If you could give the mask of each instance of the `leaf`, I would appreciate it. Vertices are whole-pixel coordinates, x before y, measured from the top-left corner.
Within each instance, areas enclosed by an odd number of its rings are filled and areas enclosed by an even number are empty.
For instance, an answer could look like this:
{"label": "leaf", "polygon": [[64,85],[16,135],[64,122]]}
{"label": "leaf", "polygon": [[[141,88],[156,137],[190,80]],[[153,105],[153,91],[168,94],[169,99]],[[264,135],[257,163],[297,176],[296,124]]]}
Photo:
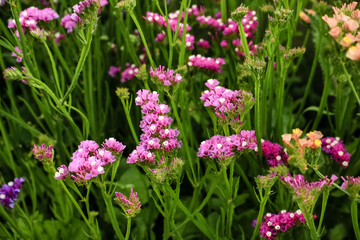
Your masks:
{"label": "leaf", "polygon": [[329,234],[328,233],[329,240],[340,240],[344,239],[348,236],[346,228],[344,224],[339,224],[334,227],[335,228],[330,229]]}
{"label": "leaf", "polygon": [[[304,113],[308,111],[313,111],[318,112],[319,108],[320,107],[315,106],[311,106],[307,108],[302,112]],[[325,115],[330,115],[330,116],[334,115],[334,113],[324,110],[323,113]]]}

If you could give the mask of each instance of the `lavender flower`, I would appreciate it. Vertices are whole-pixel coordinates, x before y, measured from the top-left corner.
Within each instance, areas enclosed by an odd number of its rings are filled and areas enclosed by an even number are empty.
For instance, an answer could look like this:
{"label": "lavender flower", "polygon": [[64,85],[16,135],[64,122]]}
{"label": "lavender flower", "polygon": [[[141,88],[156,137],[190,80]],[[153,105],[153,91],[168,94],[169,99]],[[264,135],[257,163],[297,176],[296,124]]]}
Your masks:
{"label": "lavender flower", "polygon": [[283,150],[280,144],[274,143],[271,142],[266,140],[262,140],[262,147],[263,155],[267,161],[267,162],[270,167],[275,167],[279,165],[283,165],[283,164],[287,165],[287,162],[289,157]]}
{"label": "lavender flower", "polygon": [[23,178],[15,178],[13,182],[9,182],[8,184],[3,184],[1,188],[0,189],[0,203],[5,207],[14,208],[14,204],[17,199],[20,192],[20,189],[22,185],[25,181]]}

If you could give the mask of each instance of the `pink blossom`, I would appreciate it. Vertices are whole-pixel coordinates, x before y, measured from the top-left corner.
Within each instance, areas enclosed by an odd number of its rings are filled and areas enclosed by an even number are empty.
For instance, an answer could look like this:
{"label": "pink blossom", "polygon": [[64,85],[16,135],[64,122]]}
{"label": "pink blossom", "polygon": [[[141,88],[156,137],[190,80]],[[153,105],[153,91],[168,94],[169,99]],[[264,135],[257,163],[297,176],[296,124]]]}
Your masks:
{"label": "pink blossom", "polygon": [[349,48],[346,54],[346,57],[350,59],[355,61],[359,61],[360,59],[360,43],[357,43],[356,46],[353,46]]}
{"label": "pink blossom", "polygon": [[330,35],[335,39],[340,35],[342,31],[340,27],[336,27],[332,28],[329,32]]}
{"label": "pink blossom", "polygon": [[121,70],[121,67],[111,66],[110,67],[110,68],[108,72],[108,73],[111,77],[115,77]]}
{"label": "pink blossom", "polygon": [[222,72],[221,66],[225,64],[225,60],[221,58],[216,58],[216,59],[208,57],[209,58],[204,57],[200,55],[194,56],[196,55],[193,55],[189,57],[188,66],[191,67],[196,67],[203,68],[207,70],[211,70],[220,73]]}

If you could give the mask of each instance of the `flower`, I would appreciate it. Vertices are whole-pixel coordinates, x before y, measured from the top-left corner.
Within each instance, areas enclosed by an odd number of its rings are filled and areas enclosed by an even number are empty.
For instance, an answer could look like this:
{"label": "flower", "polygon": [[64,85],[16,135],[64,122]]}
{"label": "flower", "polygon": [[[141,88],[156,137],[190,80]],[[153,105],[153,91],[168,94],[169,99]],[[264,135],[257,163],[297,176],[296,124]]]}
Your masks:
{"label": "flower", "polygon": [[[282,210],[281,212],[277,214],[269,213],[265,214],[260,226],[260,236],[265,239],[270,240],[275,239],[278,235],[279,234],[285,232],[290,228],[300,223],[305,223],[306,221],[300,209],[294,212],[287,212],[286,210]],[[313,215],[314,220],[316,217],[316,215]],[[256,219],[254,222],[256,226]]]}
{"label": "flower", "polygon": [[174,70],[168,69],[166,69],[166,71],[164,66],[160,66],[154,70],[151,66],[150,69],[150,75],[155,82],[160,82],[165,86],[169,86],[173,85],[173,86],[181,82],[182,81],[182,77],[181,75],[177,73],[175,74]]}
{"label": "flower", "polygon": [[1,188],[0,189],[0,203],[5,207],[14,208],[15,201],[16,201],[20,192],[20,189],[22,185],[25,181],[23,178],[15,178],[14,181],[12,181],[7,184],[3,184]]}
{"label": "flower", "polygon": [[139,72],[140,71],[139,67],[135,66],[135,64],[129,65],[131,64],[126,64],[127,68],[122,72],[121,77],[121,82],[124,83],[130,80],[134,79]]}
{"label": "flower", "polygon": [[16,52],[12,52],[12,56],[15,57],[16,57],[16,61],[18,62],[22,62],[22,52],[19,47],[15,46],[15,48],[14,48]]}
{"label": "flower", "polygon": [[131,190],[129,198],[128,198],[123,194],[119,192],[115,192],[116,198],[114,198],[114,199],[124,211],[127,216],[130,217],[135,217],[140,211],[141,206],[141,202],[139,201],[138,194],[133,192],[133,188],[131,188]]}
{"label": "flower", "polygon": [[345,177],[347,178],[341,177],[343,181],[341,188],[347,190],[351,199],[357,199],[359,198],[360,186],[360,177],[347,176]]}
{"label": "flower", "polygon": [[59,170],[55,173],[54,178],[57,180],[61,180],[66,179],[67,176],[69,172],[66,166],[64,165],[62,165],[56,169]]}
{"label": "flower", "polygon": [[32,151],[34,156],[34,157],[43,163],[48,163],[46,164],[52,163],[53,159],[53,155],[54,153],[53,149],[53,145],[49,145],[47,148],[45,144],[40,145],[42,146],[37,146],[35,143]]}
{"label": "flower", "polygon": [[345,146],[342,141],[338,138],[331,137],[328,137],[321,139],[322,145],[322,151],[331,155],[331,159],[335,160],[338,163],[344,168],[348,167],[351,155],[350,153],[346,152],[346,150]]}
{"label": "flower", "polygon": [[108,73],[111,77],[115,77],[121,70],[121,67],[111,66],[110,67],[110,68],[108,72]]}
{"label": "flower", "polygon": [[271,167],[275,167],[279,165],[283,165],[283,164],[287,165],[287,161],[289,157],[283,150],[280,144],[269,142],[271,141],[264,140],[266,141],[262,141],[262,147],[263,155],[267,161],[268,165]]}

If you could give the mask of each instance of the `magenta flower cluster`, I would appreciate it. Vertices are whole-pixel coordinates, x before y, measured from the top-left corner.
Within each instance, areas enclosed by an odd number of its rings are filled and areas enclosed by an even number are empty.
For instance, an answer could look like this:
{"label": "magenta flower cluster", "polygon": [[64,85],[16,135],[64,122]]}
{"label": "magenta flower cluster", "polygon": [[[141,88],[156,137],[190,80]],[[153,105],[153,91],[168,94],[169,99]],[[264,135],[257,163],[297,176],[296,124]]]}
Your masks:
{"label": "magenta flower cluster", "polygon": [[347,188],[354,186],[360,187],[360,177],[356,177],[356,178],[352,176],[346,176],[346,178],[342,177],[341,177],[343,181],[342,186],[341,184],[341,188],[345,189],[349,189]]}
{"label": "magenta flower cluster", "polygon": [[341,140],[337,137],[336,138],[332,137],[321,138],[322,146],[322,151],[331,155],[331,159],[335,160],[337,163],[341,164],[343,168],[347,168],[348,167],[351,155],[350,153],[346,152],[346,150],[345,146]]}
{"label": "magenta flower cluster", "polygon": [[271,167],[275,167],[279,165],[287,165],[289,156],[284,152],[281,145],[276,143],[272,143],[272,142],[266,140],[262,140],[262,149],[263,155],[267,161],[267,164]]}
{"label": "magenta flower cluster", "polygon": [[111,66],[110,67],[108,73],[111,77],[115,77],[120,71],[121,73],[121,67]]}
{"label": "magenta flower cluster", "polygon": [[[265,239],[270,240],[275,239],[278,235],[279,233],[283,233],[285,232],[290,228],[296,225],[301,223],[305,223],[306,221],[300,209],[295,212],[287,212],[286,210],[282,210],[280,213],[276,214],[271,213],[267,213],[264,217],[262,222],[260,226],[260,236]],[[315,214],[312,218],[316,218]],[[256,219],[255,222],[256,224]]]}
{"label": "magenta flower cluster", "polygon": [[121,82],[124,83],[130,80],[134,79],[139,72],[140,71],[139,67],[134,64],[130,65],[131,64],[127,64],[126,67],[127,67],[121,74]]}
{"label": "magenta flower cluster", "polygon": [[131,188],[131,190],[129,198],[128,198],[123,194],[119,192],[115,192],[116,197],[115,200],[124,210],[128,216],[133,217],[138,213],[140,212],[141,204],[140,200],[139,202],[138,194],[133,192],[133,188]]}
{"label": "magenta flower cluster", "polygon": [[22,178],[15,178],[14,181],[12,181],[7,184],[3,184],[1,188],[0,189],[0,202],[4,207],[13,208],[14,208],[14,204],[18,197],[22,184],[26,181]]}
{"label": "magenta flower cluster", "polygon": [[316,182],[312,182],[310,183],[305,180],[304,175],[298,174],[293,177],[289,175],[285,177],[280,177],[283,182],[288,184],[298,194],[298,191],[305,189],[310,193],[311,191],[315,189],[320,191],[324,186],[330,186],[334,181],[338,179],[338,177],[334,175],[333,174],[328,182],[327,175],[323,178]]}
{"label": "magenta flower cluster", "polygon": [[239,134],[228,136],[215,135],[208,140],[206,140],[201,143],[197,153],[198,157],[205,157],[217,160],[221,162],[227,160],[234,155],[239,152],[243,151],[247,149],[257,151],[257,143],[255,133],[255,131],[242,130]]}
{"label": "magenta flower cluster", "polygon": [[225,60],[222,58],[214,58],[201,56],[200,54],[196,55],[191,55],[188,60],[188,66],[191,67],[203,68],[204,69],[214,71],[220,73],[222,72],[221,66],[225,64]]}
{"label": "magenta flower cluster", "polygon": [[136,105],[140,105],[144,115],[140,123],[140,127],[143,133],[140,137],[140,144],[136,148],[129,156],[126,163],[133,163],[144,162],[154,164],[156,155],[150,151],[154,150],[161,150],[165,152],[169,152],[175,149],[181,148],[181,142],[177,138],[179,134],[179,130],[170,128],[170,125],[174,119],[166,115],[171,109],[165,104],[158,104],[158,93],[143,89],[138,91],[135,100]]}
{"label": "magenta flower cluster", "polygon": [[[72,7],[73,8],[73,12],[74,13],[65,15],[61,20],[61,24],[66,30],[67,28],[67,33],[71,33],[76,26],[78,25],[76,24],[82,23],[84,22],[81,17],[82,14],[85,13],[86,9],[87,9],[93,6],[97,6],[98,2],[98,0],[86,0],[80,2]],[[100,0],[100,7],[102,7],[108,4],[108,0]],[[98,12],[99,14],[101,10],[99,7]]]}
{"label": "magenta flower cluster", "polygon": [[156,82],[160,82],[165,86],[169,86],[173,85],[173,86],[181,82],[182,81],[182,77],[181,75],[177,73],[175,74],[174,70],[168,69],[166,69],[166,71],[164,66],[160,66],[154,70],[151,66],[150,69],[150,75],[154,81],[155,80]]}
{"label": "magenta flower cluster", "polygon": [[14,48],[16,52],[12,52],[12,57],[15,57],[17,62],[22,62],[22,52],[18,46],[15,46]]}
{"label": "magenta flower cluster", "polygon": [[[20,12],[19,17],[19,21],[21,25],[23,31],[27,30],[31,31],[35,30],[39,30],[38,23],[43,22],[51,21],[60,17],[59,16],[52,8],[39,9],[36,7],[30,7]],[[8,27],[11,28],[16,28],[16,24],[14,19],[10,19],[8,23]],[[16,32],[16,35],[18,35],[18,32]]]}
{"label": "magenta flower cluster", "polygon": [[35,157],[37,159],[42,162],[48,163],[52,162],[53,158],[53,153],[54,153],[53,149],[53,145],[49,145],[47,148],[45,144],[40,145],[42,146],[37,146],[35,143],[34,146],[32,150],[33,154]]}
{"label": "magenta flower cluster", "polygon": [[65,165],[60,166],[57,172],[54,177],[59,180],[66,178],[68,171],[72,173],[71,177],[78,183],[81,183],[96,177],[99,175],[104,173],[104,167],[116,161],[116,157],[120,155],[125,148],[125,145],[113,138],[106,139],[101,148],[99,146],[95,141],[89,140],[82,141],[78,147],[78,148],[73,154],[71,158],[72,160],[69,165],[67,170]]}
{"label": "magenta flower cluster", "polygon": [[[204,102],[204,106],[213,108],[216,115],[220,118],[226,120],[225,114],[240,112],[245,109],[245,102],[243,94],[246,91],[237,90],[233,91],[217,85],[219,85],[219,81],[215,79],[210,79],[204,84],[210,89],[203,92],[200,98]],[[247,94],[252,96],[251,93],[246,92]],[[256,100],[252,98],[253,102]]]}

